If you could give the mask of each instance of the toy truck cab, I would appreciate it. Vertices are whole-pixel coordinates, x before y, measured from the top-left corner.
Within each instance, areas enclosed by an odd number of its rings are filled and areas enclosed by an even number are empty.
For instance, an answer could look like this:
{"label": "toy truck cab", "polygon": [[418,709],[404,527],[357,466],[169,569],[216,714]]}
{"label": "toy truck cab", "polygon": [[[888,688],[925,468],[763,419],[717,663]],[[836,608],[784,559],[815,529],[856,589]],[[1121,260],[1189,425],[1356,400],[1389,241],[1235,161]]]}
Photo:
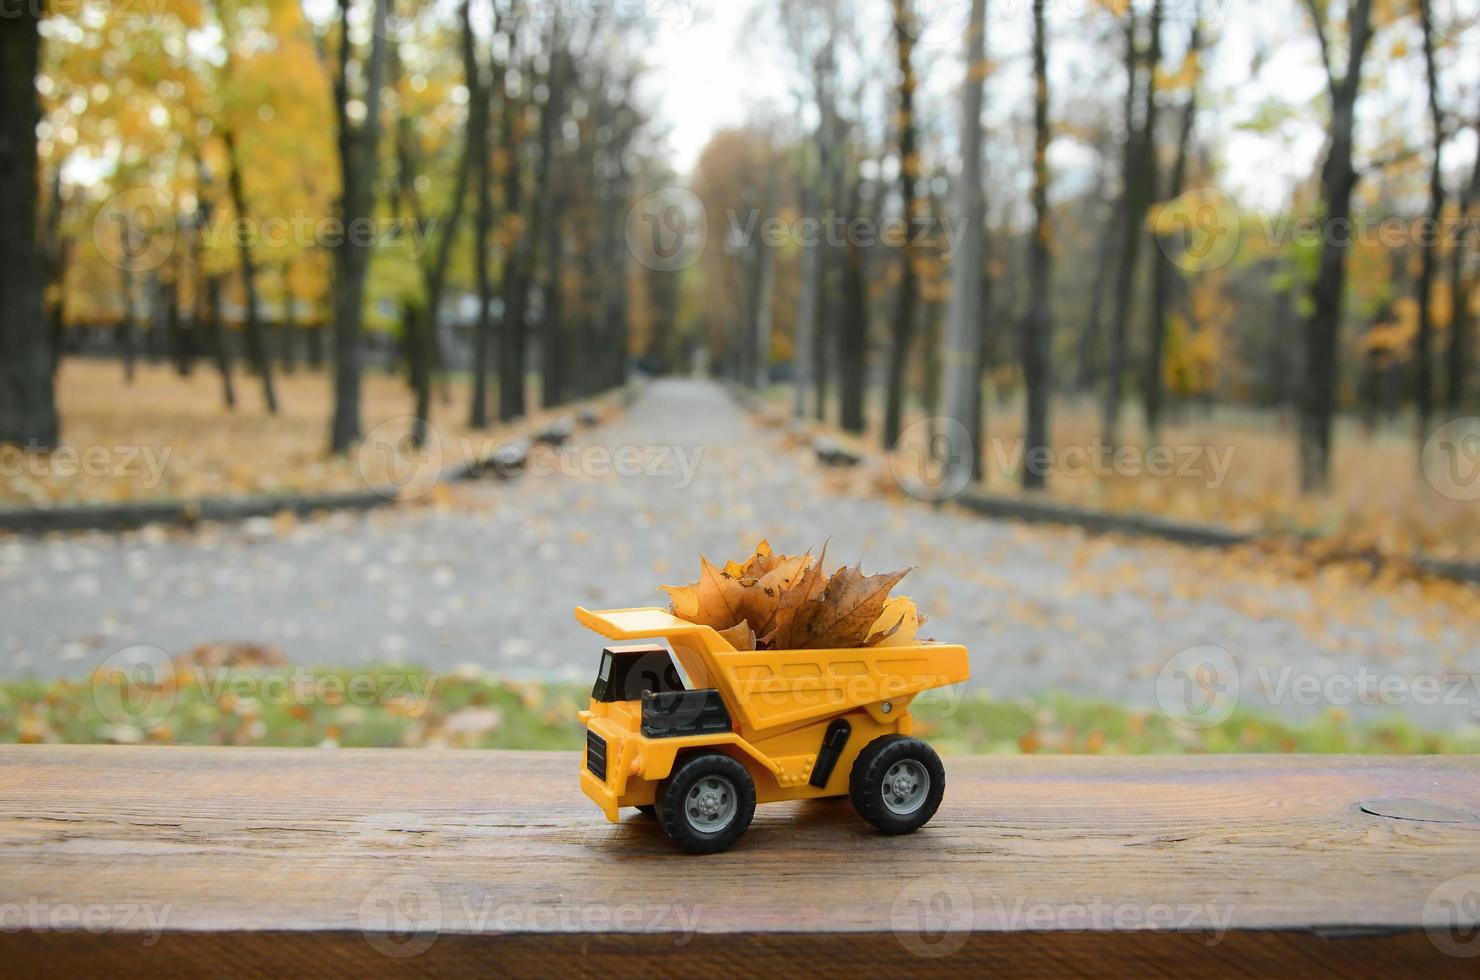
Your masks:
{"label": "toy truck cab", "polygon": [[724,850],[747,829],[757,803],[848,795],[863,818],[885,833],[905,833],[924,825],[938,808],[944,789],[944,769],[932,748],[912,735],[911,701],[922,691],[968,679],[967,650],[957,645],[929,643],[849,649],[737,651],[710,627],[689,623],[655,607],[598,611],[576,608],[578,621],[615,641],[664,640],[671,649],[653,642],[605,647],[588,708],[579,715],[588,728],[580,779],[583,790],[614,823],[622,806],[650,811],[680,847],[695,854]]}

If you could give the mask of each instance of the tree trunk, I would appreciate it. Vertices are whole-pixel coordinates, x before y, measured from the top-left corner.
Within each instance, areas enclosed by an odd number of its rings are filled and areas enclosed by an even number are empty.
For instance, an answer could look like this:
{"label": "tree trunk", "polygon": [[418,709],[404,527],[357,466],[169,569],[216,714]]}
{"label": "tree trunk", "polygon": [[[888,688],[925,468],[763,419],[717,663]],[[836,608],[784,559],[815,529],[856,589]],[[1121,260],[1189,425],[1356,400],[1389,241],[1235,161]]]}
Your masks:
{"label": "tree trunk", "polygon": [[632,268],[625,235],[625,219],[631,200],[631,177],[626,159],[634,136],[637,122],[630,104],[636,76],[629,74],[614,109],[613,136],[607,150],[608,170],[611,175],[607,187],[604,223],[606,230],[606,261],[602,264],[607,277],[603,298],[609,354],[609,367],[602,385],[602,389],[621,387],[626,383],[630,340],[629,303],[629,275]]}
{"label": "tree trunk", "polygon": [[169,349],[178,377],[185,378],[191,374],[191,364],[183,333],[180,305],[180,280],[182,271],[179,253],[174,253],[170,267],[162,281],[160,298],[163,305]]}
{"label": "tree trunk", "polygon": [[946,484],[959,479],[958,470],[965,468],[975,469],[980,450],[982,432],[977,427],[980,408],[981,368],[979,357],[987,327],[982,303],[985,243],[985,206],[982,170],[983,132],[981,122],[986,67],[985,42],[985,0],[972,0],[967,28],[965,60],[966,68],[962,91],[961,170],[955,191],[954,211],[965,227],[951,267],[951,287],[942,347],[942,394],[939,412],[946,418],[958,420],[962,428],[951,427],[947,434],[948,442],[964,432],[968,445],[947,445]]}
{"label": "tree trunk", "polygon": [[[271,359],[268,354],[266,337],[260,317],[256,265],[251,246],[254,235],[245,233],[240,240],[239,251],[240,272],[245,301],[245,334],[249,357],[261,380],[264,400],[268,413],[275,415],[278,409]],[[228,128],[222,135],[228,165],[228,185],[238,222],[245,225],[249,219],[234,133]]]}
{"label": "tree trunk", "polygon": [[51,198],[46,220],[45,254],[47,286],[55,292],[46,309],[52,371],[54,376],[59,368],[64,345],[66,278],[72,251],[72,241],[62,232],[62,219],[65,206],[60,164],[51,182]]}
{"label": "tree trunk", "polygon": [[[1144,218],[1153,195],[1156,179],[1154,151],[1155,135],[1155,73],[1159,65],[1162,0],[1153,0],[1148,26],[1149,36],[1144,66],[1137,48],[1134,12],[1128,14],[1126,61],[1129,91],[1127,100],[1125,173],[1123,177],[1122,238],[1106,371],[1102,443],[1108,453],[1119,447],[1119,428],[1126,368],[1128,332]],[[1142,96],[1142,113],[1139,128],[1132,114],[1137,93]]]}
{"label": "tree trunk", "polygon": [[433,384],[435,315],[429,307],[409,300],[403,306],[403,320],[406,339],[409,382],[414,395],[414,411],[410,436],[412,445],[419,449],[426,445],[430,428],[431,400]]}
{"label": "tree trunk", "polygon": [[1049,86],[1047,67],[1044,0],[1033,0],[1033,29],[1032,54],[1035,89],[1034,106],[1034,142],[1032,203],[1034,211],[1034,227],[1029,246],[1029,307],[1024,321],[1023,354],[1023,372],[1026,388],[1025,452],[1021,473],[1021,485],[1026,490],[1042,489],[1046,484],[1046,460],[1034,459],[1049,448],[1048,419],[1051,384],[1051,341],[1052,325],[1049,304],[1050,255],[1049,244],[1051,233],[1047,195],[1048,179],[1047,150],[1050,138],[1049,123]]}
{"label": "tree trunk", "polygon": [[[1146,423],[1148,439],[1153,445],[1159,439],[1164,389],[1162,371],[1163,354],[1168,326],[1168,306],[1172,284],[1177,274],[1177,268],[1172,259],[1172,249],[1180,247],[1180,243],[1158,233],[1158,248],[1154,254],[1152,306],[1144,388]],[[1194,74],[1179,122],[1176,155],[1164,197],[1169,201],[1178,198],[1183,192],[1191,134],[1195,121],[1198,76]],[[1200,22],[1195,17],[1190,30],[1187,57],[1195,62],[1201,50]]]}
{"label": "tree trunk", "polygon": [[[528,272],[533,241],[531,230],[518,226],[523,214],[523,174],[520,152],[523,140],[524,102],[510,97],[506,81],[503,86],[504,97],[501,109],[501,157],[504,168],[503,207],[506,220],[513,231],[505,240],[507,250],[503,264],[501,290],[503,306],[499,334],[499,416],[505,422],[522,417],[526,410],[525,380],[527,327],[525,317],[528,288]],[[506,17],[508,45],[512,57],[517,33],[517,21]]]}
{"label": "tree trunk", "polygon": [[1122,200],[1117,200],[1110,205],[1100,232],[1096,254],[1095,271],[1090,287],[1090,299],[1085,324],[1079,340],[1076,371],[1076,389],[1083,391],[1093,390],[1099,379],[1103,324],[1104,298],[1110,271],[1115,268],[1116,237],[1120,227]]}
{"label": "tree trunk", "polygon": [[[451,254],[465,209],[468,186],[475,161],[486,172],[487,87],[480,77],[469,0],[463,0],[460,7],[461,39],[466,84],[470,93],[468,122],[447,212],[442,217],[436,248],[421,266],[425,305],[408,305],[405,310],[410,376],[417,403],[411,440],[418,449],[424,445],[429,427],[433,374],[439,363],[438,331],[441,306]],[[416,202],[415,173],[416,162],[406,116],[398,122],[399,155],[402,161],[398,176],[403,200],[412,205],[413,215],[421,214]],[[480,282],[480,297],[487,298],[486,267]],[[475,254],[486,263],[482,241],[475,246]],[[475,377],[483,372],[475,364]]]}
{"label": "tree trunk", "polygon": [[[1460,415],[1464,407],[1469,369],[1472,320],[1470,305],[1474,284],[1473,277],[1465,277],[1465,259],[1474,249],[1474,230],[1470,223],[1471,210],[1480,194],[1480,152],[1477,152],[1468,184],[1462,190],[1458,206],[1459,231],[1452,250],[1449,274],[1451,289],[1451,318],[1450,341],[1447,357],[1446,407],[1451,417]],[[1480,116],[1476,116],[1476,137],[1480,139]]]}
{"label": "tree trunk", "polygon": [[234,410],[236,402],[230,352],[224,332],[221,313],[221,285],[220,276],[208,276],[205,283],[206,304],[206,315],[212,348],[222,384],[224,405],[228,410]]}
{"label": "tree trunk", "polygon": [[193,262],[196,281],[194,324],[193,332],[202,344],[208,345],[209,352],[215,362],[221,379],[224,404],[228,411],[235,408],[236,400],[229,353],[224,335],[220,307],[220,278],[206,271],[205,246],[207,229],[211,228],[214,212],[214,205],[208,193],[210,176],[198,154],[193,161],[197,177],[196,192],[197,206],[193,244]]}
{"label": "tree trunk", "polygon": [[[363,120],[357,123],[349,118],[348,72],[351,57],[350,14],[352,0],[339,0],[341,35],[334,95],[338,125],[338,151],[341,180],[340,216],[346,230],[364,226],[371,220],[378,159],[380,97],[386,58],[388,0],[374,0],[371,47],[364,69]],[[334,249],[333,311],[335,354],[335,408],[331,431],[331,451],[338,453],[346,452],[360,439],[360,341],[363,319],[363,299],[371,247],[364,237],[346,233]]]}
{"label": "tree trunk", "polygon": [[[815,356],[814,339],[818,306],[818,277],[819,251],[822,246],[819,241],[812,246],[803,244],[801,248],[799,275],[800,279],[794,349],[793,374],[793,416],[798,419],[805,418],[807,413],[807,399],[813,384]],[[820,169],[811,173],[807,173],[805,144],[803,144],[801,174],[801,217],[806,218],[821,218],[821,209],[819,205],[821,179]]]}
{"label": "tree trunk", "polygon": [[123,300],[122,317],[115,331],[116,342],[122,356],[125,383],[130,385],[134,382],[136,370],[136,347],[134,277],[132,266],[127,257],[130,253],[127,239],[130,233],[126,226],[122,226],[121,234],[124,238],[124,258],[121,271],[121,285]]}
{"label": "tree trunk", "polygon": [[35,87],[41,44],[38,26],[45,2],[15,4],[0,17],[0,230],[0,371],[0,441],[38,449],[52,449],[59,441],[59,425],[55,402],[51,347],[44,307],[45,274],[37,251],[37,125],[41,116]]}
{"label": "tree trunk", "polygon": [[[840,288],[842,309],[838,332],[839,347],[838,376],[841,427],[847,432],[860,433],[865,429],[864,396],[866,380],[866,357],[869,328],[869,306],[866,252],[855,235],[847,235]],[[862,177],[856,175],[849,195],[846,216],[849,220],[865,217],[862,211]]]}
{"label": "tree trunk", "polygon": [[[1327,58],[1327,68],[1332,107],[1327,153],[1321,169],[1320,192],[1323,235],[1317,275],[1309,290],[1310,310],[1304,321],[1305,383],[1302,390],[1299,456],[1302,492],[1321,492],[1329,487],[1330,456],[1345,276],[1345,256],[1352,236],[1345,233],[1350,227],[1351,195],[1357,179],[1352,165],[1355,107],[1360,85],[1361,67],[1370,37],[1372,0],[1355,0],[1348,16],[1349,53],[1345,75],[1338,79]],[[1317,0],[1310,0],[1321,38],[1326,34]]]}
{"label": "tree trunk", "polygon": [[914,263],[913,230],[912,222],[917,210],[916,189],[919,165],[913,109],[916,80],[911,59],[916,27],[909,0],[893,0],[894,31],[900,80],[898,113],[899,135],[899,185],[902,214],[906,228],[904,244],[900,251],[901,275],[895,296],[883,439],[885,449],[892,449],[901,434],[905,383],[914,335],[918,283]]}
{"label": "tree trunk", "polygon": [[279,357],[284,375],[292,375],[297,371],[300,355],[300,342],[302,332],[297,321],[296,305],[290,282],[290,263],[284,263],[279,269],[283,311],[278,348]]}
{"label": "tree trunk", "polygon": [[564,207],[564,179],[558,172],[556,138],[564,112],[566,64],[559,10],[552,15],[546,103],[541,114],[540,136],[539,209],[543,268],[541,340],[541,405],[547,409],[563,403],[563,319],[562,296],[563,237],[561,225]]}
{"label": "tree trunk", "polygon": [[490,65],[490,78],[482,78],[472,31],[468,3],[464,0],[462,52],[465,76],[470,92],[466,156],[476,162],[474,238],[474,263],[478,310],[474,333],[473,384],[470,424],[473,429],[485,429],[489,423],[488,392],[490,352],[493,345],[491,308],[493,287],[488,254],[493,223],[492,184],[489,155],[490,148],[489,127],[492,98],[490,89],[502,76],[498,64]]}
{"label": "tree trunk", "polygon": [[1430,235],[1419,235],[1420,269],[1416,286],[1418,315],[1415,349],[1414,398],[1417,415],[1418,464],[1422,467],[1423,446],[1428,437],[1434,406],[1432,343],[1433,326],[1432,289],[1438,258],[1439,230],[1444,208],[1444,191],[1441,167],[1444,136],[1444,119],[1439,102],[1437,70],[1435,59],[1431,0],[1417,0],[1423,37],[1423,48],[1430,120],[1433,133],[1433,149],[1428,182],[1429,201],[1428,218]]}

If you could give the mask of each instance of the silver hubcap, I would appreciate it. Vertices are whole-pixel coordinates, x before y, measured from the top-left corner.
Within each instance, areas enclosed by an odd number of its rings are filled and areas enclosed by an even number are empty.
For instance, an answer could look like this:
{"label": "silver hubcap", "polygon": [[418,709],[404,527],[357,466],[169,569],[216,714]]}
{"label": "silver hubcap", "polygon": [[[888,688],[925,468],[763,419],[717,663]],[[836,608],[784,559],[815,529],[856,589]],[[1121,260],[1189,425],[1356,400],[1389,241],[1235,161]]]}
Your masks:
{"label": "silver hubcap", "polygon": [[735,816],[738,808],[737,791],[729,780],[716,774],[701,778],[693,785],[686,796],[685,809],[690,823],[698,830],[705,832],[714,832],[725,828]]}
{"label": "silver hubcap", "polygon": [[892,812],[899,815],[907,815],[918,809],[923,803],[929,791],[929,774],[922,763],[913,759],[903,759],[893,764],[885,773],[882,787],[884,804]]}

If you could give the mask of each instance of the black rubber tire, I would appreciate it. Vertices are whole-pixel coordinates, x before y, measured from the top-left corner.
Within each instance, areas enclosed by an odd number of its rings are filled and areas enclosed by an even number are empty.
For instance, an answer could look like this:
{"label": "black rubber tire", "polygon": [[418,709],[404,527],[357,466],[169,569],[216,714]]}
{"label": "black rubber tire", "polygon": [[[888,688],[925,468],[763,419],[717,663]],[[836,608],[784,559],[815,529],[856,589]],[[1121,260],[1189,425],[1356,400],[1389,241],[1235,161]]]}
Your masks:
{"label": "black rubber tire", "polygon": [[[716,751],[689,756],[677,763],[671,775],[659,785],[656,800],[656,814],[659,824],[673,841],[685,852],[693,854],[708,854],[726,850],[743,834],[752,821],[756,803],[754,782],[744,766],[730,756]],[[707,776],[717,776],[729,782],[736,791],[736,812],[722,829],[710,831],[702,830],[692,822],[684,806],[687,795],[696,782]]]}
{"label": "black rubber tire", "polygon": [[[945,783],[944,768],[938,755],[926,742],[910,737],[892,734],[878,737],[869,743],[856,759],[850,773],[849,794],[854,809],[864,820],[885,834],[901,834],[913,832],[923,826],[933,817],[943,798]],[[911,758],[922,764],[929,778],[925,797],[914,810],[906,814],[897,813],[885,803],[883,781],[886,773],[895,763]]]}
{"label": "black rubber tire", "polygon": [[647,805],[639,805],[637,808],[643,816],[652,818],[655,817],[656,812],[656,808],[654,804],[649,804]]}

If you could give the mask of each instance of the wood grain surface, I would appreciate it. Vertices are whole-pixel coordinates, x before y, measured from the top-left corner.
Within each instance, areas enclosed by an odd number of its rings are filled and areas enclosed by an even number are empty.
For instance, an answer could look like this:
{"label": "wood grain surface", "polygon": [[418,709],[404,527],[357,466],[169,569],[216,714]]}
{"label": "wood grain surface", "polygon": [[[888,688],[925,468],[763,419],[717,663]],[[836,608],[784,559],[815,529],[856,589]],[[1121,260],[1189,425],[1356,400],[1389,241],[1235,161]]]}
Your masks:
{"label": "wood grain surface", "polygon": [[[1323,969],[1350,975],[1413,969],[1473,977],[1480,968],[1480,920],[1480,856],[1480,757],[1207,756],[1203,757],[968,757],[947,759],[948,788],[942,810],[925,830],[903,838],[876,835],[841,801],[763,806],[740,844],[721,856],[678,855],[651,821],[630,810],[613,826],[578,792],[576,754],[456,751],[0,746],[0,960],[33,974],[73,973],[106,963],[111,972],[250,974],[271,971],[457,973],[469,969],[685,974],[700,970],[766,972],[808,965],[829,972],[1033,970],[1098,973],[1110,966],[1196,975]],[[1413,800],[1449,822],[1395,819],[1362,810],[1369,801]]]}

